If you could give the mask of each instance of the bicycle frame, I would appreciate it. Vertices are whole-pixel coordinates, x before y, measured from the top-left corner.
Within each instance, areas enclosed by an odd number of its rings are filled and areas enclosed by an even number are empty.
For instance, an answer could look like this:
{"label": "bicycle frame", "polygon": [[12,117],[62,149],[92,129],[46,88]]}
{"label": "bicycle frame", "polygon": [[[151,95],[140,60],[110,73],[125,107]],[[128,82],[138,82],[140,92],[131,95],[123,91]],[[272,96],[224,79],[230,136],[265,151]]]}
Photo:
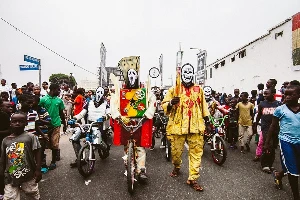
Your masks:
{"label": "bicycle frame", "polygon": [[118,122],[123,126],[123,129],[124,127],[126,131],[130,132],[130,140],[133,140],[134,142],[133,136],[134,132],[136,132],[138,128],[140,128],[142,124],[143,120],[144,122],[145,117],[142,117],[144,118],[140,118],[142,119],[138,121],[137,125],[127,125],[120,119],[122,118],[117,118]]}
{"label": "bicycle frame", "polygon": [[[216,137],[222,137],[219,135],[218,128],[219,128],[225,125],[225,119],[229,118],[228,117],[228,115],[223,116],[225,117],[219,118],[214,118],[214,117],[210,115],[209,118],[209,119],[213,126],[213,130],[210,134],[210,135],[207,140],[210,138],[211,138],[211,142],[212,142],[213,149],[211,149],[211,151],[215,151],[216,149],[215,145],[216,143]],[[215,121],[218,121],[221,120],[221,123]]]}
{"label": "bicycle frame", "polygon": [[[92,142],[91,141],[90,142],[88,137],[87,139],[87,134],[89,133],[91,134],[92,129],[93,125],[98,124],[98,122],[91,122],[93,123],[89,124],[82,125],[78,123],[75,123],[73,124],[75,128],[76,127],[80,128],[81,133],[85,133],[86,135],[86,139],[85,143],[87,143],[90,147],[89,156],[89,160],[92,160],[93,161],[97,159],[93,159],[92,156],[93,146],[94,146]],[[89,126],[88,130],[85,130],[84,128],[85,126]],[[93,142],[94,138],[92,138],[92,140]]]}

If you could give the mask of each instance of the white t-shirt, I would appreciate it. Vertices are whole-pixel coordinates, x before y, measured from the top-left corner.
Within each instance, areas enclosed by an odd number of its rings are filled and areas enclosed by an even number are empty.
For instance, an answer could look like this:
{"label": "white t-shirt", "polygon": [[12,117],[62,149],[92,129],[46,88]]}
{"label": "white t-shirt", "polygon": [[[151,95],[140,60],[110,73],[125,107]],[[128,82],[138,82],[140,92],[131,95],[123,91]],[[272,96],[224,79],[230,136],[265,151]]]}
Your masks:
{"label": "white t-shirt", "polygon": [[5,86],[0,85],[0,92],[5,92],[5,91],[9,93],[11,90],[11,88],[7,85],[3,85]]}
{"label": "white t-shirt", "polygon": [[13,99],[16,95],[16,89],[12,89],[11,92],[11,98]]}
{"label": "white t-shirt", "polygon": [[49,89],[46,90],[42,88],[40,93],[42,96],[46,96],[48,94],[49,90]]}

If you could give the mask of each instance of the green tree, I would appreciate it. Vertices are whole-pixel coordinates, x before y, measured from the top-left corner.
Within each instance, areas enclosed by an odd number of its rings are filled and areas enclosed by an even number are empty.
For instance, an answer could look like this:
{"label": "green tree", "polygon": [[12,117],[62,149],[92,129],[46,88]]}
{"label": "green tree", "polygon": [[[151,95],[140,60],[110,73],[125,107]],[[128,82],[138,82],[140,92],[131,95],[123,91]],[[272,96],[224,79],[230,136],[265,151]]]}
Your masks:
{"label": "green tree", "polygon": [[58,85],[64,84],[68,84],[72,89],[76,84],[77,86],[77,83],[75,79],[72,75],[71,73],[70,76],[69,76],[65,74],[59,73],[57,74],[52,74],[49,78],[49,82],[52,84],[60,84]]}

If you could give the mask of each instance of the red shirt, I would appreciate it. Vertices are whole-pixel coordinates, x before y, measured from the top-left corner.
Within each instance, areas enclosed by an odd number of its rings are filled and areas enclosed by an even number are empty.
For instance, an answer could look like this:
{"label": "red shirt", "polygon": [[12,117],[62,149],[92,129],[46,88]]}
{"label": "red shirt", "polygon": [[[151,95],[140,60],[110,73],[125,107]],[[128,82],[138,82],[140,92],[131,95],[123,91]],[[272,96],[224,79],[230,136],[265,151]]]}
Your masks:
{"label": "red shirt", "polygon": [[83,102],[84,104],[83,96],[80,94],[75,98],[74,103],[74,115],[76,115],[80,113],[83,109]]}

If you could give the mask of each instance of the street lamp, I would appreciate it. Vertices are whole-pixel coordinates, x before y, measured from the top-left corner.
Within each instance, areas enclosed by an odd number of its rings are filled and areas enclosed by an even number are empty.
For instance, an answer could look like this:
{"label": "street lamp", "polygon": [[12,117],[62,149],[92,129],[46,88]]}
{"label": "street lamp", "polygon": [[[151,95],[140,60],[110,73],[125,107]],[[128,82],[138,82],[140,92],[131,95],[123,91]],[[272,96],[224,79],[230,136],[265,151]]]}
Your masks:
{"label": "street lamp", "polygon": [[202,50],[198,48],[192,48],[192,47],[189,49],[194,50],[195,49],[199,51],[200,54]]}

